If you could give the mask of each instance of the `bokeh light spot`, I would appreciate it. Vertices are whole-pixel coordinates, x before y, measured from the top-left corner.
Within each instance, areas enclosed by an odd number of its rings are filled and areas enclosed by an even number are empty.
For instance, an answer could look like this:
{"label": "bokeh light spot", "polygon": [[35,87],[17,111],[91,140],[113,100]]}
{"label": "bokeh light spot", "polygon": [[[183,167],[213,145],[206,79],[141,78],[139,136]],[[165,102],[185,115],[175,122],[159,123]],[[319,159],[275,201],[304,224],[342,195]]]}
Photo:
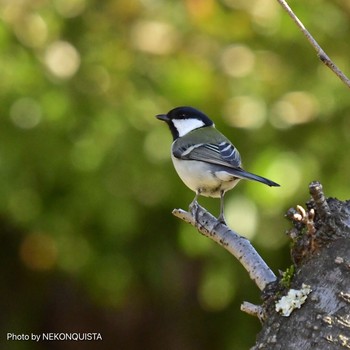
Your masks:
{"label": "bokeh light spot", "polygon": [[258,211],[256,206],[254,202],[247,197],[234,195],[232,194],[231,198],[229,192],[225,197],[225,215],[227,222],[230,227],[234,227],[235,230],[240,233],[245,237],[249,239],[253,239],[255,235],[259,217]]}
{"label": "bokeh light spot", "polygon": [[209,16],[213,14],[215,8],[215,4],[214,0],[186,0],[185,2],[189,13],[192,17],[199,20],[203,20],[208,18]]}
{"label": "bokeh light spot", "polygon": [[166,23],[151,21],[138,21],[132,29],[131,34],[131,41],[133,46],[138,50],[154,54],[163,55],[168,54],[174,51],[177,47],[179,43],[179,36],[177,31],[170,24]]}
{"label": "bokeh light spot", "polygon": [[58,254],[56,244],[52,237],[42,233],[33,233],[26,236],[22,242],[20,248],[20,255],[21,259],[25,265],[29,268],[33,270],[49,270],[53,268],[56,262]]}
{"label": "bokeh light spot", "polygon": [[255,61],[255,56],[252,50],[247,47],[243,45],[237,45],[232,45],[224,49],[221,56],[221,65],[224,72],[229,75],[233,77],[242,77],[246,76],[251,73],[254,67]]}
{"label": "bokeh light spot", "polygon": [[62,16],[66,18],[72,18],[77,16],[81,14],[84,10],[86,6],[86,0],[54,0],[54,5],[58,13]]}
{"label": "bokeh light spot", "polygon": [[211,311],[219,311],[225,309],[233,299],[235,294],[235,285],[233,282],[234,279],[232,275],[232,271],[222,266],[220,268],[216,268],[209,266],[202,276],[202,280],[200,284],[198,293],[199,301],[204,310]]}
{"label": "bokeh light spot", "polygon": [[230,125],[234,127],[247,128],[258,128],[262,126],[266,119],[266,108],[265,103],[261,100],[248,96],[238,96],[228,100],[224,108],[223,116]]}
{"label": "bokeh light spot", "polygon": [[276,127],[281,128],[286,128],[296,124],[300,124],[309,122],[315,119],[318,112],[318,105],[317,101],[314,96],[309,93],[301,91],[297,91],[295,92],[291,92],[286,94],[276,103],[272,109],[271,119],[271,123]]}
{"label": "bokeh light spot", "polygon": [[250,7],[250,12],[252,16],[253,22],[257,25],[259,30],[263,29],[270,34],[275,33],[279,27],[280,11],[279,7],[276,1],[272,0],[253,0],[254,5]]}
{"label": "bokeh light spot", "polygon": [[271,196],[275,196],[280,199],[283,198],[288,198],[296,192],[299,187],[301,183],[302,177],[302,166],[301,161],[295,153],[289,152],[287,153],[282,153],[272,159],[266,170],[267,177],[272,176],[270,177],[276,179],[276,173],[278,177],[278,181],[282,187],[277,191],[271,191]]}
{"label": "bokeh light spot", "polygon": [[45,64],[50,72],[55,76],[62,79],[69,79],[76,73],[79,68],[80,64],[80,57],[79,53],[73,45],[65,41],[56,41],[47,47],[45,54],[44,60]]}
{"label": "bokeh light spot", "polygon": [[42,113],[41,106],[34,99],[30,98],[20,98],[13,103],[10,110],[10,117],[13,123],[17,126],[24,129],[29,129],[33,128],[38,125],[41,119]]}
{"label": "bokeh light spot", "polygon": [[17,37],[22,44],[26,46],[35,48],[43,46],[47,39],[47,26],[45,22],[41,16],[35,13],[30,13],[16,20],[14,25],[15,33]]}

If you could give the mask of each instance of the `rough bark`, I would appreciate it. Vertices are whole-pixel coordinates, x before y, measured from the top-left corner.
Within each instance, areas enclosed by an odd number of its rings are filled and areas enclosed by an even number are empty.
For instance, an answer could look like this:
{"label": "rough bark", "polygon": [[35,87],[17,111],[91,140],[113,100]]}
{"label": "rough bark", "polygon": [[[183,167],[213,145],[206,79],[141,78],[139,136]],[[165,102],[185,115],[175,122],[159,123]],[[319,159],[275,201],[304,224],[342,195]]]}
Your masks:
{"label": "rough bark", "polygon": [[[307,350],[316,349],[323,350],[350,349],[350,201],[343,202],[333,198],[326,199],[320,183],[314,182],[309,185],[311,199],[306,205],[306,209],[298,205],[295,209],[290,209],[287,213],[287,217],[292,221],[293,227],[288,233],[292,241],[291,256],[291,268],[284,274],[277,278],[247,240],[221,223],[203,208],[198,206],[194,212],[175,209],[173,214],[197,228],[199,232],[213,240],[226,249],[242,263],[255,283],[262,291],[263,305],[258,306],[247,303],[243,303],[242,310],[258,317],[262,322],[262,329],[258,335],[256,344],[251,350],[263,349],[268,350]],[[312,289],[300,307],[293,310],[289,316],[284,316],[276,311],[276,304],[291,291],[297,293],[303,286],[307,286],[307,290]]]}
{"label": "rough bark", "polygon": [[[317,349],[323,350],[350,349],[350,201],[342,202],[332,198],[325,200],[320,184],[314,183],[310,185],[311,201],[307,203],[307,211],[298,206],[298,211],[290,210],[288,215],[292,220],[294,226],[289,233],[294,242],[291,254],[295,269],[295,273],[288,288],[281,287],[281,280],[269,285],[265,292],[265,318],[255,346],[251,350],[263,349],[274,350],[291,350],[298,349],[302,350]],[[287,293],[289,288],[298,289],[303,283],[311,286],[312,291],[300,309],[295,309],[289,317],[284,317],[275,311],[275,302]]]}

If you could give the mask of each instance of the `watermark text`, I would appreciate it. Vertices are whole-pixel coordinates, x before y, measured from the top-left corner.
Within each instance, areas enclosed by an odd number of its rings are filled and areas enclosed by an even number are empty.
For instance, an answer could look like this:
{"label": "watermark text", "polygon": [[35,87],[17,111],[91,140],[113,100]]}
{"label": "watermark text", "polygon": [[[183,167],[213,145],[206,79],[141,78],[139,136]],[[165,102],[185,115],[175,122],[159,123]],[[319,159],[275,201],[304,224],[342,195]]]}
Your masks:
{"label": "watermark text", "polygon": [[73,333],[57,332],[50,332],[46,333],[33,333],[23,334],[7,333],[7,341],[32,341],[36,342],[45,341],[102,341],[103,339],[101,333],[96,332],[82,333],[77,333],[71,332]]}

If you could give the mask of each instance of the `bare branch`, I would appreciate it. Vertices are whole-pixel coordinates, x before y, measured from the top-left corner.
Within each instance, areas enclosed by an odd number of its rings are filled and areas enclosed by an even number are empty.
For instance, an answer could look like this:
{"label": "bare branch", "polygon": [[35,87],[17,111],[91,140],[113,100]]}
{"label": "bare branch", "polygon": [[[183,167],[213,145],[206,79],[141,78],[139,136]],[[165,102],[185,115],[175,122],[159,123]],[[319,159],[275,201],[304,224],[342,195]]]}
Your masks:
{"label": "bare branch", "polygon": [[205,236],[210,238],[226,249],[240,261],[249,274],[251,279],[255,282],[259,289],[262,290],[270,283],[275,281],[276,277],[272,271],[251,244],[249,240],[241,236],[237,233],[231,230],[225,225],[221,223],[212,215],[202,207],[198,205],[197,209],[195,213],[188,212],[181,209],[174,209],[172,214],[197,228],[199,232]]}
{"label": "bare branch", "polygon": [[245,302],[242,303],[240,309],[241,311],[246,313],[252,316],[258,317],[261,322],[264,318],[264,310],[262,306],[253,304],[245,301]]}
{"label": "bare branch", "polygon": [[336,74],[350,89],[350,81],[344,73],[338,68],[324,51],[298,18],[294,13],[285,0],[277,0],[292,19],[300,29],[305,36],[316,51],[318,56],[320,60]]}

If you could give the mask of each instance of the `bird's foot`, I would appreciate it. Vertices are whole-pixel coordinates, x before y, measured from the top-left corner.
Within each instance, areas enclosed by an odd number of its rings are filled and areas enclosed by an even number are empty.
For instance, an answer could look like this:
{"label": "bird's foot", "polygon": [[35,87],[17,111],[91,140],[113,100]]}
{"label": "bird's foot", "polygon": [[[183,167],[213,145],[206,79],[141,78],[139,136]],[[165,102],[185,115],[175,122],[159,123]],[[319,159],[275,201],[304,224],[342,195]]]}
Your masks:
{"label": "bird's foot", "polygon": [[228,228],[228,226],[223,215],[220,215],[217,219],[217,220],[212,230],[214,231],[219,227],[217,226],[223,225],[227,226]]}
{"label": "bird's foot", "polygon": [[226,226],[227,226],[227,224],[225,218],[223,214],[220,214],[218,218],[217,217],[218,224],[222,224]]}
{"label": "bird's foot", "polygon": [[195,200],[191,202],[189,206],[189,210],[191,214],[195,219],[196,222],[198,222],[198,211],[199,205],[197,201],[198,200]]}

